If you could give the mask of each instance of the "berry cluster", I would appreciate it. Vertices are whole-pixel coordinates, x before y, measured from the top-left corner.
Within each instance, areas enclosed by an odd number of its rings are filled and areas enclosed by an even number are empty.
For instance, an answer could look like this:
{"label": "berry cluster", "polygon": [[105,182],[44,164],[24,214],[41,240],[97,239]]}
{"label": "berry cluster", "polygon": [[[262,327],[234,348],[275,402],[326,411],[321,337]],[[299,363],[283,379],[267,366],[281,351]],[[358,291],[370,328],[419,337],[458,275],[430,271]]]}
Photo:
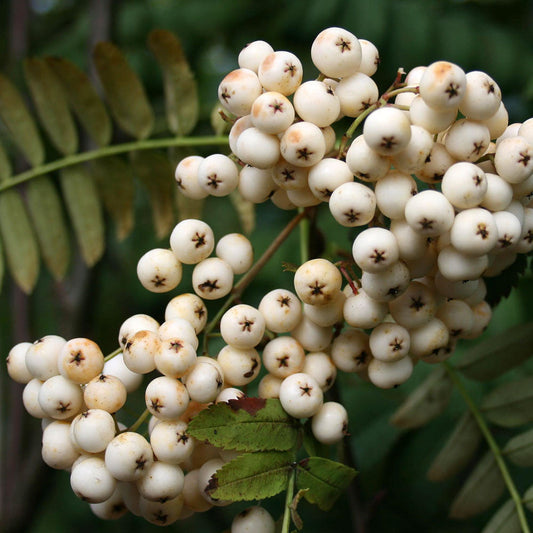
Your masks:
{"label": "berry cluster", "polygon": [[[342,404],[324,400],[324,393],[334,384],[338,370],[355,373],[384,389],[406,382],[417,362],[438,363],[450,357],[458,340],[479,337],[491,318],[483,277],[497,275],[514,262],[517,254],[533,250],[533,120],[510,125],[497,83],[483,72],[465,72],[458,66],[443,60],[399,75],[390,89],[381,96],[372,77],[380,60],[375,46],[340,28],[328,28],[318,35],[311,48],[311,57],[320,74],[316,80],[304,82],[301,61],[289,51],[275,51],[264,41],[253,42],[239,53],[239,67],[221,81],[218,92],[221,105],[233,118],[229,139],[232,155],[188,156],[178,164],[175,175],[179,189],[187,197],[225,196],[236,190],[247,200],[257,204],[269,200],[282,209],[307,208],[327,203],[332,217],[342,227],[357,228],[349,260],[315,258],[305,262],[294,273],[294,291],[275,287],[255,307],[232,299],[236,276],[247,273],[253,265],[252,243],[241,234],[226,234],[216,244],[212,228],[202,220],[188,219],[177,224],[170,237],[170,249],[152,249],[138,261],[137,272],[142,285],[154,293],[175,290],[183,276],[182,264],[192,265],[192,293],[182,293],[169,300],[163,324],[148,315],[133,315],[123,322],[118,335],[120,349],[106,362],[100,348],[88,339],[67,340],[54,335],[14,346],[7,359],[9,376],[24,385],[23,401],[28,413],[43,420],[43,461],[55,468],[70,470],[72,488],[101,518],[117,518],[128,510],[160,526],[228,502],[215,501],[204,491],[212,475],[235,454],[194,440],[186,431],[191,418],[211,403],[244,397],[244,389],[265,370],[257,388],[260,398],[278,398],[286,412],[297,419],[309,419],[314,437],[323,444],[337,443],[346,433],[348,415]],[[144,401],[151,417],[148,438],[120,424],[120,411],[130,393],[138,389],[148,374]],[[225,344],[214,356],[199,348],[199,335],[209,336],[205,301],[227,297],[215,325]],[[274,531],[274,521],[264,509],[255,506],[236,516],[231,531]],[[333,125],[345,117],[355,120],[339,141]],[[350,139],[364,119],[361,135]]]}

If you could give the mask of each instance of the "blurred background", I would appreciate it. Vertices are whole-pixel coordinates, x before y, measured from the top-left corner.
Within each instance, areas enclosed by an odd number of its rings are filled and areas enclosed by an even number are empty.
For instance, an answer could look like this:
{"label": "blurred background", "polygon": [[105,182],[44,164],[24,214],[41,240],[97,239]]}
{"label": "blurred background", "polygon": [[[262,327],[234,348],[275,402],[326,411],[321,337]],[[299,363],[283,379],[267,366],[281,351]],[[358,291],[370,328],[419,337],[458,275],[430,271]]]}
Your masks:
{"label": "blurred background", "polygon": [[[142,80],[154,109],[161,117],[164,105],[160,73],[146,45],[146,37],[153,28],[167,28],[179,37],[198,84],[202,115],[194,134],[211,134],[209,118],[217,99],[217,87],[224,74],[237,67],[237,54],[246,43],[259,39],[268,40],[275,49],[292,51],[302,59],[305,80],[314,78],[317,73],[310,60],[310,46],[315,36],[327,26],[342,26],[362,38],[372,41],[380,50],[381,64],[374,78],[382,91],[392,83],[398,67],[408,70],[443,58],[457,63],[465,70],[484,70],[499,83],[511,122],[522,121],[533,115],[533,3],[529,0],[328,0],[231,0],[2,0],[0,4],[0,69],[27,95],[21,64],[24,57],[53,55],[68,58],[96,79],[91,62],[91,50],[98,41],[109,40],[118,45]],[[478,532],[491,513],[463,523],[447,519],[448,506],[462,479],[434,485],[425,479],[425,471],[463,407],[460,398],[453,397],[448,412],[419,431],[400,431],[387,424],[391,414],[406,395],[428,372],[417,367],[417,375],[398,390],[382,392],[349,376],[341,376],[341,389],[349,409],[352,450],[359,470],[358,497],[370,510],[367,532]],[[115,348],[119,325],[133,313],[148,313],[160,320],[169,296],[146,293],[135,276],[135,266],[141,254],[155,246],[167,246],[167,239],[157,240],[153,229],[149,203],[141,191],[135,195],[136,224],[132,233],[120,242],[109,223],[105,256],[90,271],[74,253],[67,278],[58,284],[43,270],[34,293],[27,297],[6,276],[0,295],[0,353],[5,357],[12,345],[52,333],[93,338],[107,354]],[[98,520],[70,490],[68,473],[52,471],[40,459],[41,423],[25,414],[21,401],[22,387],[9,381],[4,366],[0,371],[0,418],[1,473],[0,530],[12,532],[87,531],[152,530],[156,527],[130,515],[109,524]],[[487,336],[533,318],[531,276],[527,275],[498,309]],[[277,286],[291,286],[291,275],[280,270],[281,261],[298,262],[297,236],[292,236],[244,297],[250,304],[257,304],[262,294]],[[352,530],[353,504],[343,497],[331,513],[320,512],[304,502],[300,507],[306,531]],[[259,205],[256,216],[261,222],[251,235],[257,253],[263,250],[291,216]],[[171,526],[174,530],[221,531],[229,526],[232,517],[244,504],[193,517]],[[208,202],[205,207],[206,221],[214,223],[216,236],[241,229],[234,209],[225,201]],[[324,222],[326,240],[348,248],[348,239]],[[283,500],[277,498],[265,505],[278,517]],[[16,160],[15,171],[24,171],[24,162]],[[155,129],[164,135],[163,120]],[[473,385],[473,395],[481,392],[480,386]]]}

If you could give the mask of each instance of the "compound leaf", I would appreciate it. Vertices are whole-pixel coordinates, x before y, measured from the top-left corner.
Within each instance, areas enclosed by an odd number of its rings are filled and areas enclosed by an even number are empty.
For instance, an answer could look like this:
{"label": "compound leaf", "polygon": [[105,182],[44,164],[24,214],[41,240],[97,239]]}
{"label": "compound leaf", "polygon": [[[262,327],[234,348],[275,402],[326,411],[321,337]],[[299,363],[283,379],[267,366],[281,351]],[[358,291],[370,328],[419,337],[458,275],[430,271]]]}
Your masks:
{"label": "compound leaf", "polygon": [[57,77],[44,59],[36,58],[29,58],[24,61],[24,72],[37,112],[42,123],[56,149],[65,156],[75,153],[78,148],[78,140],[76,128],[70,112],[63,88]]}
{"label": "compound leaf", "polygon": [[497,511],[486,525],[482,531],[482,533],[520,533],[522,530],[518,514],[517,513],[515,504],[513,500],[509,499]]}
{"label": "compound leaf", "polygon": [[287,487],[288,475],[292,467],[292,452],[268,451],[243,454],[222,466],[211,478],[206,489],[210,496],[217,499],[236,501],[243,501],[259,500],[271,497],[281,492]]}
{"label": "compound leaf", "polygon": [[468,378],[480,381],[490,381],[527,360],[533,353],[533,323],[519,325],[509,329],[502,333],[488,338],[466,352],[465,356],[460,360],[456,366]]}
{"label": "compound leaf", "polygon": [[153,151],[146,151],[132,153],[132,163],[135,171],[141,181],[148,190],[150,197],[153,219],[157,237],[162,238],[168,234],[174,225],[175,221],[174,210],[173,196],[175,184],[173,177],[174,172],[168,159],[160,153]]}
{"label": "compound leaf", "polygon": [[28,183],[26,191],[29,212],[31,217],[44,262],[55,280],[61,280],[66,272],[70,257],[70,248],[68,230],[58,191],[49,176],[43,176]]}
{"label": "compound leaf", "polygon": [[162,69],[165,95],[166,113],[167,120],[170,131],[179,137],[189,134],[195,126],[198,120],[199,106],[196,82],[183,51],[181,44],[174,34],[164,29],[155,29],[148,35],[148,45]]}
{"label": "compound leaf", "polygon": [[188,430],[191,435],[200,440],[206,440],[212,444],[219,447],[244,451],[289,450],[295,447],[298,434],[298,423],[284,411],[278,399],[244,398],[214,405],[202,411],[191,421]]}
{"label": "compound leaf", "polygon": [[105,247],[104,223],[101,203],[94,183],[84,167],[80,165],[76,165],[61,170],[60,175],[61,186],[67,208],[80,248],[83,257],[88,266],[92,266],[100,259]]}
{"label": "compound leaf", "polygon": [[57,57],[48,57],[45,61],[54,72],[62,85],[71,107],[85,129],[94,141],[100,146],[108,145],[111,139],[112,129],[111,121],[108,113],[102,101],[90,81],[88,76],[72,62],[66,59]]}
{"label": "compound leaf", "polygon": [[510,461],[519,466],[526,467],[533,466],[533,429],[521,433],[509,440],[503,450],[503,452]]}
{"label": "compound leaf", "polygon": [[486,395],[481,404],[481,408],[488,420],[495,424],[505,427],[516,427],[527,423],[533,421],[533,376],[529,376],[518,380],[508,382],[501,385]]}
{"label": "compound leaf", "polygon": [[30,293],[35,285],[39,271],[39,254],[37,242],[23,201],[19,193],[13,188],[0,193],[0,230],[9,269],[17,285],[26,293]]}
{"label": "compound leaf", "polygon": [[460,419],[444,445],[432,463],[427,474],[428,479],[432,481],[442,481],[450,478],[454,476],[467,466],[472,459],[482,439],[482,435],[477,423],[470,412],[466,412]]}
{"label": "compound leaf", "polygon": [[319,508],[325,511],[329,511],[337,499],[345,490],[349,485],[357,474],[357,471],[343,464],[320,457],[310,457],[298,462],[297,469],[296,485],[299,490],[305,490],[304,496],[308,502],[318,505]]}
{"label": "compound leaf", "polygon": [[8,78],[0,75],[0,117],[12,136],[14,142],[27,160],[33,166],[37,166],[43,163],[45,155],[43,145],[36,124],[28,110],[21,95]]}
{"label": "compound leaf", "polygon": [[117,239],[123,240],[132,230],[134,223],[134,200],[135,186],[131,168],[124,160],[118,157],[107,157],[100,159],[94,160],[91,165],[90,170],[92,176],[97,186],[98,192],[103,202],[104,207],[116,224]]}
{"label": "compound leaf", "polygon": [[451,518],[460,519],[466,519],[481,513],[491,507],[500,497],[505,489],[505,484],[495,459],[491,451],[488,450],[472,471],[461,489],[452,503],[449,515]]}
{"label": "compound leaf", "polygon": [[391,423],[396,426],[402,428],[414,428],[422,426],[443,412],[447,406],[453,389],[453,384],[446,372],[442,367],[436,367],[416,389],[411,392],[404,402],[393,415],[391,419]]}
{"label": "compound leaf", "polygon": [[143,139],[149,136],[152,130],[154,121],[153,113],[149,103],[142,83],[130,66],[121,51],[114,44],[107,42],[100,42],[95,47],[93,54],[94,62],[108,101],[111,112],[121,129],[128,134],[138,139]]}

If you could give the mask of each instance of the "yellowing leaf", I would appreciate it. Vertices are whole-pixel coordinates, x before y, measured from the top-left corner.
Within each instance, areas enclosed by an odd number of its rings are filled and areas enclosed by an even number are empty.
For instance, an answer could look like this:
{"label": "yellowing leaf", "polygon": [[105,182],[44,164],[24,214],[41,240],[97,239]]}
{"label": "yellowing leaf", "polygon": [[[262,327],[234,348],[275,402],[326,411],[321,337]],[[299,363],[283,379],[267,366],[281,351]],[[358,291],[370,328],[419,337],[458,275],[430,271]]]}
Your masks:
{"label": "yellowing leaf", "polygon": [[128,63],[121,51],[114,44],[107,42],[101,42],[96,45],[93,54],[93,59],[113,116],[122,130],[133,137],[143,139],[149,136],[153,127],[154,117],[143,86],[140,80]]}
{"label": "yellowing leaf", "polygon": [[45,60],[37,58],[25,59],[24,66],[24,73],[41,122],[57,150],[64,155],[74,154],[78,148],[77,131],[70,112],[63,88],[56,76]]}
{"label": "yellowing leaf", "polygon": [[481,408],[488,420],[495,424],[505,427],[513,427],[522,425],[527,423],[533,421],[533,375],[525,378],[505,383],[501,385],[486,395],[481,404]]}
{"label": "yellowing leaf", "polygon": [[0,230],[8,266],[11,274],[15,281],[24,292],[28,294],[33,290],[39,273],[39,255],[37,242],[25,206],[19,193],[13,188],[0,193]]}
{"label": "yellowing leaf", "polygon": [[88,266],[92,266],[98,261],[103,253],[105,245],[104,224],[101,204],[93,181],[83,166],[77,165],[60,170],[60,181],[67,208],[80,248],[83,257]]}
{"label": "yellowing leaf", "polygon": [[521,433],[509,440],[503,450],[503,454],[512,462],[517,465],[524,467],[533,466],[533,429]]}
{"label": "yellowing leaf", "polygon": [[134,198],[135,186],[133,176],[133,171],[128,163],[124,160],[118,157],[108,157],[92,161],[90,170],[105,208],[116,224],[116,232],[119,240],[124,239],[132,230],[134,223]]}
{"label": "yellowing leaf", "polygon": [[157,29],[150,32],[148,39],[148,45],[162,69],[165,95],[166,115],[170,131],[179,137],[189,134],[197,124],[199,108],[197,89],[197,85],[180,43],[174,34],[166,30]]}
{"label": "yellowing leaf", "polygon": [[450,478],[454,476],[467,466],[473,457],[482,439],[482,434],[473,416],[467,411],[457,423],[453,431],[432,463],[427,474],[428,479],[432,481],[441,481]]}
{"label": "yellowing leaf", "polygon": [[88,76],[72,62],[66,59],[57,57],[47,57],[46,62],[56,75],[62,85],[71,107],[85,129],[94,141],[100,146],[104,146],[110,143],[112,131],[112,126],[110,118],[104,105],[90,81]]}
{"label": "yellowing leaf", "polygon": [[268,451],[243,454],[222,466],[211,478],[206,490],[213,498],[222,500],[241,501],[259,500],[274,496],[286,488],[291,465],[292,452]]}
{"label": "yellowing leaf", "polygon": [[516,509],[515,503],[512,499],[508,499],[497,511],[486,525],[482,531],[482,533],[521,533],[522,529]]}
{"label": "yellowing leaf", "polygon": [[29,112],[23,99],[19,92],[7,77],[0,75],[0,117],[11,135],[15,144],[32,166],[37,166],[43,163],[45,155],[43,145],[35,123],[32,116]]}
{"label": "yellowing leaf", "polygon": [[449,515],[451,518],[464,519],[474,516],[483,512],[492,506],[501,496],[505,489],[505,484],[492,452],[488,451],[478,463],[467,479],[456,497],[452,503]]}
{"label": "yellowing leaf", "polygon": [[512,368],[519,365],[533,355],[533,322],[513,327],[498,335],[492,336],[481,342],[467,352],[463,358],[456,364],[456,368],[460,370],[467,377],[481,381],[489,381],[501,375]]}
{"label": "yellowing leaf", "polygon": [[438,415],[447,407],[453,388],[451,380],[442,367],[436,367],[416,389],[412,391],[404,402],[393,415],[391,419],[391,423],[396,426],[402,428],[413,428],[421,426],[425,424]]}
{"label": "yellowing leaf", "polygon": [[47,176],[43,176],[28,182],[26,191],[29,211],[37,237],[44,262],[55,279],[60,280],[65,276],[70,257],[70,246],[67,226],[59,195],[51,179]]}
{"label": "yellowing leaf", "polygon": [[239,218],[240,223],[244,234],[249,236],[255,227],[255,204],[252,202],[244,199],[238,191],[234,191],[230,194],[230,198]]}

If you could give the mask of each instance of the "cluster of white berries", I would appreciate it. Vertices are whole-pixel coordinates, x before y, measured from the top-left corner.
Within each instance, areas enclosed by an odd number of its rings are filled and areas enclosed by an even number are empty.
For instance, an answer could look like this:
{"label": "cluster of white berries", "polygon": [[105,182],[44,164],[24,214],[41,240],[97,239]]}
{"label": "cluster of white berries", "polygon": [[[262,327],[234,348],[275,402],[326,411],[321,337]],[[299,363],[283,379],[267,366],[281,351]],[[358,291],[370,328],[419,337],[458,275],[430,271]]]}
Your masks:
{"label": "cluster of white berries", "polygon": [[[9,376],[25,385],[22,401],[30,414],[43,420],[43,460],[52,467],[71,471],[71,487],[102,518],[116,518],[129,511],[161,526],[227,502],[214,501],[205,491],[211,475],[235,454],[195,440],[186,433],[189,421],[209,404],[244,397],[244,389],[264,371],[257,387],[260,398],[278,398],[288,415],[309,420],[315,438],[326,445],[338,442],[346,433],[348,414],[341,404],[324,400],[324,393],[334,384],[338,370],[355,373],[384,389],[406,382],[418,361],[436,363],[449,358],[458,339],[479,337],[491,318],[483,277],[497,275],[514,262],[517,254],[533,251],[533,120],[510,125],[497,83],[483,72],[464,73],[459,66],[443,61],[411,70],[402,84],[400,79],[381,97],[372,78],[380,59],[376,47],[341,28],[328,28],[316,37],[310,52],[320,77],[304,83],[301,61],[289,51],[275,51],[264,41],[253,42],[239,53],[239,67],[221,81],[218,93],[222,106],[235,118],[228,138],[233,155],[189,156],[178,164],[175,175],[180,191],[187,197],[225,196],[238,189],[243,198],[257,204],[269,199],[282,210],[328,204],[332,216],[342,227],[361,227],[352,245],[353,264],[312,258],[295,270],[293,291],[276,287],[265,295],[257,307],[240,302],[225,310],[217,327],[225,344],[214,357],[199,353],[199,334],[208,335],[206,301],[230,295],[235,277],[248,271],[254,262],[251,242],[241,234],[227,234],[216,243],[212,228],[202,220],[188,219],[177,224],[170,237],[170,249],[152,249],[140,259],[136,270],[143,286],[156,293],[174,290],[182,280],[182,264],[194,265],[192,279],[193,293],[182,293],[169,300],[163,324],[148,315],[133,315],[122,324],[119,334],[120,353],[106,362],[98,345],[87,339],[66,340],[53,335],[14,347],[7,357]],[[121,407],[149,373],[144,399],[151,417],[148,439],[119,423]],[[252,507],[235,518],[231,531],[274,531],[274,519],[261,507]],[[365,119],[362,133],[346,148],[344,138],[338,147],[332,124],[344,118]]]}

